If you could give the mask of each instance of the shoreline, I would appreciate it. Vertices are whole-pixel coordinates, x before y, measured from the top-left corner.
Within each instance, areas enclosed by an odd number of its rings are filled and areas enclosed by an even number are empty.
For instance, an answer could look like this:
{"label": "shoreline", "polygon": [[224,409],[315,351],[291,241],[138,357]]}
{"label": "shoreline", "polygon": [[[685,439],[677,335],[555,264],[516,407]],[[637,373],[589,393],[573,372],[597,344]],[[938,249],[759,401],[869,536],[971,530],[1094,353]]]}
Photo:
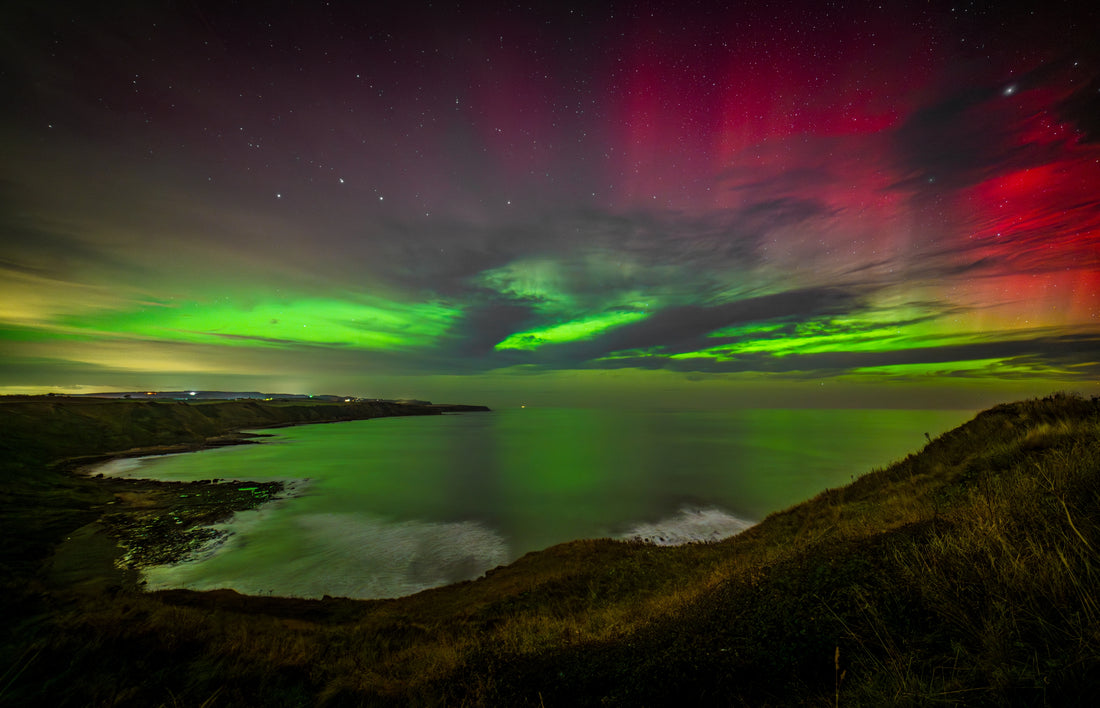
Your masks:
{"label": "shoreline", "polygon": [[[219,478],[185,481],[163,480],[102,472],[102,468],[113,462],[191,453],[239,445],[261,444],[277,435],[261,431],[292,427],[368,420],[374,417],[402,417],[410,413],[403,412],[365,417],[341,417],[325,420],[296,420],[258,423],[195,441],[134,447],[116,451],[58,459],[47,465],[59,472],[87,480],[112,498],[94,507],[96,519],[66,536],[46,562],[45,573],[53,585],[102,589],[106,587],[146,592],[146,569],[173,566],[216,554],[235,533],[229,526],[238,512],[251,511],[301,494],[310,478],[290,478],[262,482]],[[427,411],[412,415],[481,412],[490,411],[486,406],[435,404],[417,407]]]}
{"label": "shoreline", "polygon": [[[60,538],[41,566],[48,584],[56,589],[70,588],[79,591],[121,590],[147,592],[145,569],[176,565],[216,552],[235,533],[223,527],[238,513],[252,510],[300,494],[308,479],[292,478],[262,482],[216,478],[192,481],[173,481],[105,474],[99,469],[112,462],[187,453],[238,445],[259,444],[276,435],[264,431],[296,426],[395,417],[490,411],[486,406],[451,404],[412,405],[388,403],[334,407],[332,417],[317,419],[311,415],[281,420],[241,420],[233,427],[190,440],[152,445],[138,445],[91,454],[65,456],[44,463],[45,468],[91,485],[102,500],[89,506],[94,518]],[[171,414],[192,412],[206,406],[239,410],[235,402],[215,402],[178,407],[152,402],[111,402],[105,405],[150,408]],[[274,409],[296,414],[299,410],[332,407],[291,405]],[[28,401],[53,407],[69,403],[58,398],[47,401]],[[77,405],[101,407],[104,402],[80,401]]]}
{"label": "shoreline", "polygon": [[[92,455],[72,457],[56,461],[53,465],[78,476],[95,479],[109,475],[97,475],[93,472],[95,467],[118,460],[161,456],[194,452],[238,445],[261,444],[263,438],[274,437],[270,434],[236,431],[200,441],[148,446],[134,447],[123,450]],[[271,428],[311,424],[315,423],[290,423],[279,425],[272,425]]]}
{"label": "shoreline", "polygon": [[113,462],[196,452],[236,445],[259,444],[271,434],[236,431],[200,441],[137,447],[110,453],[65,459],[54,464],[62,470],[91,481],[112,499],[94,507],[99,514],[94,521],[76,530],[61,543],[47,563],[47,574],[53,582],[68,585],[108,586],[141,591],[146,584],[143,571],[151,566],[182,564],[198,553],[214,549],[226,541],[232,532],[211,527],[229,522],[236,513],[254,509],[281,499],[288,486],[284,481],[257,482],[216,478],[191,481],[172,481],[108,474],[98,470]]}
{"label": "shoreline", "polygon": [[[99,560],[99,571],[88,562],[69,580],[86,583],[107,580],[130,589],[141,589],[145,584],[144,571],[151,567],[184,563],[198,554],[213,552],[232,535],[231,531],[215,528],[230,521],[237,512],[253,510],[286,498],[285,494],[292,486],[283,481],[253,482],[215,479],[184,482],[105,476],[94,478],[113,498],[97,508],[98,518],[70,534],[56,550],[48,573],[56,580],[63,580],[66,574],[73,574],[73,559],[84,556]],[[104,539],[109,539],[113,549],[104,548]]]}
{"label": "shoreline", "polygon": [[[255,511],[301,495],[311,479],[292,477],[261,482],[240,479],[164,480],[143,476],[139,462],[146,458],[197,452],[235,444],[261,444],[268,434],[244,433],[240,436],[227,436],[214,444],[133,449],[78,467],[79,473],[101,485],[113,495],[113,500],[106,503],[93,526],[99,534],[110,538],[119,551],[110,561],[114,571],[125,575],[124,586],[145,592],[189,589],[191,585],[165,585],[157,580],[157,573],[209,559],[223,552],[231,552],[234,535],[247,531],[237,527],[240,512]],[[631,544],[671,547],[720,542],[756,524],[713,506],[681,506],[677,511],[657,519],[632,522],[622,531],[601,537],[570,538],[559,543],[594,541],[602,539]],[[441,585],[431,584],[399,595],[344,595],[332,587],[323,594],[358,599],[375,599],[405,596]],[[135,461],[134,468],[104,471],[111,463]],[[518,556],[488,563],[482,571],[518,560]],[[240,586],[228,585],[224,589],[250,594]],[[280,596],[312,598],[292,592],[279,592]],[[443,585],[475,579],[471,577],[451,580]],[[391,524],[396,529],[416,521]]]}
{"label": "shoreline", "polygon": [[[262,444],[274,434],[243,431],[236,431],[199,442],[133,448],[115,453],[70,459],[62,462],[72,473],[93,481],[114,498],[100,506],[98,518],[66,539],[54,556],[78,553],[73,544],[91,547],[102,546],[102,537],[108,537],[116,547],[108,574],[121,574],[120,585],[140,591],[148,584],[144,573],[148,568],[178,565],[215,554],[235,533],[230,527],[237,513],[256,510],[300,495],[309,482],[308,477],[263,481],[216,478],[197,480],[165,480],[127,474],[128,469],[113,473],[103,469],[117,462],[192,453],[238,445]],[[313,424],[293,422],[270,426],[276,428]],[[102,549],[90,555],[104,555]]]}

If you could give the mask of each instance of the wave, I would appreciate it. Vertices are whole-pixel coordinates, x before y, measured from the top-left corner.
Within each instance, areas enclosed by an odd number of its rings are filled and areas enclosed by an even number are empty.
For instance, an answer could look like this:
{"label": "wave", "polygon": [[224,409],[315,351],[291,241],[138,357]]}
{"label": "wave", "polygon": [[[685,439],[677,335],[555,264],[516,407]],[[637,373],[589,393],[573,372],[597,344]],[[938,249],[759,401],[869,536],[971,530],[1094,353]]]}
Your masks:
{"label": "wave", "polygon": [[[232,523],[226,527],[235,532],[213,553],[213,559],[237,560],[220,567],[200,561],[147,569],[145,576],[150,589],[174,587],[201,590],[228,588],[244,593],[321,599],[325,595],[363,599],[391,598],[413,594],[422,590],[476,578],[488,570],[511,560],[507,544],[501,535],[476,522],[393,521],[352,513],[313,513],[287,519],[280,539],[269,540],[275,532],[269,525],[262,534],[252,536]],[[295,546],[299,552],[288,552],[288,546]]]}
{"label": "wave", "polygon": [[639,524],[617,537],[623,540],[638,541],[663,546],[672,546],[693,543],[718,541],[732,536],[752,526],[754,522],[739,518],[715,507],[699,508],[684,507],[675,515],[655,522]]}
{"label": "wave", "polygon": [[91,466],[88,470],[88,474],[102,474],[107,477],[130,477],[138,469],[144,466],[149,457],[132,457],[128,458],[120,458],[114,459]]}

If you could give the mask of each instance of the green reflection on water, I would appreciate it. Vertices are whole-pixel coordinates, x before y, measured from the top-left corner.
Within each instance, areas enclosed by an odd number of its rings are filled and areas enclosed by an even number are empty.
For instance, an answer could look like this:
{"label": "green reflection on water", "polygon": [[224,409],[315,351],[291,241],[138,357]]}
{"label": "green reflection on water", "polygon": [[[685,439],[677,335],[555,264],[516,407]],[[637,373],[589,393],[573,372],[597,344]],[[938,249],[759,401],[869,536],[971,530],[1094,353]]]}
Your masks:
{"label": "green reflection on water", "polygon": [[[173,479],[233,478],[247,480],[310,478],[306,493],[254,518],[241,535],[240,546],[188,571],[233,587],[233,574],[268,577],[287,573],[364,572],[384,576],[387,560],[365,555],[364,545],[402,543],[416,533],[420,544],[445,545],[450,537],[474,538],[481,528],[501,539],[509,559],[565,540],[621,534],[639,523],[671,518],[681,509],[716,507],[735,517],[757,520],[922,447],[926,431],[934,436],[970,418],[962,411],[742,410],[725,412],[516,409],[483,414],[385,419],[279,429],[267,444],[232,447],[155,459],[137,473]],[[392,562],[415,566],[409,555],[437,550],[417,547]],[[386,530],[414,522],[429,525],[404,534]],[[342,559],[355,556],[358,570],[344,567]],[[467,524],[442,530],[439,524]]]}

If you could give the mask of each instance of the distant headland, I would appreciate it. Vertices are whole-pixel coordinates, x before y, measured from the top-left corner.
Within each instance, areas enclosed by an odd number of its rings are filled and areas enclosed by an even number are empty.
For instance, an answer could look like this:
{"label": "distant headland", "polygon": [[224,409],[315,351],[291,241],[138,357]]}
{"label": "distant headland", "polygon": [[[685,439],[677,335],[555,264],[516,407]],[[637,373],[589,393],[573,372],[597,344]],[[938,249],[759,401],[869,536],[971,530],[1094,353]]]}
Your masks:
{"label": "distant headland", "polygon": [[349,402],[380,402],[425,405],[432,405],[430,401],[415,399],[395,399],[368,397],[352,395],[272,393],[252,391],[177,390],[175,391],[111,391],[75,394],[61,394],[55,393],[45,394],[49,397],[66,396],[70,397],[143,400],[244,400],[289,401]]}

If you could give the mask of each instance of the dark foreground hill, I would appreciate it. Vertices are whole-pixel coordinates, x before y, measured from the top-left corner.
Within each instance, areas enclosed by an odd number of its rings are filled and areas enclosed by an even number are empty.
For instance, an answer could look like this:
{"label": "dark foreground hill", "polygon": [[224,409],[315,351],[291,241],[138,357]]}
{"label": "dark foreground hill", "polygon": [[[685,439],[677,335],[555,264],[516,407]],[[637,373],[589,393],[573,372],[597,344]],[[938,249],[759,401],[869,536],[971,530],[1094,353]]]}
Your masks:
{"label": "dark foreground hill", "polygon": [[920,453],[793,507],[722,543],[665,548],[604,540],[578,541],[530,554],[475,581],[388,601],[308,600],[242,596],[229,591],[142,593],[128,581],[65,584],[53,572],[64,540],[102,513],[102,481],[81,479],[46,461],[140,445],[180,443],[242,427],[236,418],[206,426],[185,412],[187,435],[164,432],[174,413],[152,424],[134,413],[116,429],[146,432],[105,442],[53,422],[77,412],[49,410],[5,446],[6,501],[19,511],[5,525],[8,607],[0,666],[0,703],[44,705],[212,706],[281,705],[924,705],[1092,705],[1100,680],[1100,402],[1067,395],[998,406],[931,442]]}

